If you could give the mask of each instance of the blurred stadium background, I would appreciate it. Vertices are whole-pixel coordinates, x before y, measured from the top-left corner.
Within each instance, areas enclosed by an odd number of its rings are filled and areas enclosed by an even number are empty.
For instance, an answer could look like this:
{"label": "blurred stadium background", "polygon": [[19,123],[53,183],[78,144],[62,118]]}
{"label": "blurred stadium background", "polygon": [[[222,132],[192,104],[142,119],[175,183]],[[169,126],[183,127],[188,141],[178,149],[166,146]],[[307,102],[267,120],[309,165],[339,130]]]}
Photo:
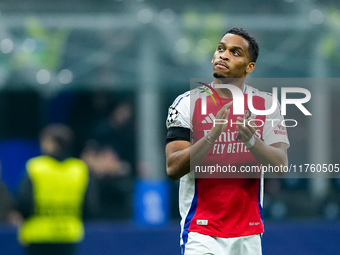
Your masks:
{"label": "blurred stadium background", "polygon": [[[0,146],[1,178],[14,199],[24,174],[24,166],[27,159],[40,154],[37,140],[40,129],[49,123],[60,122],[71,126],[77,134],[75,156],[82,156],[92,140],[109,140],[121,159],[128,163],[133,184],[128,192],[128,217],[115,216],[98,218],[86,224],[86,239],[81,245],[80,254],[178,254],[179,220],[177,201],[178,184],[166,178],[164,154],[167,108],[177,96],[190,88],[190,78],[211,78],[210,60],[221,35],[229,28],[242,27],[250,31],[259,41],[260,54],[256,69],[250,78],[279,78],[277,87],[283,86],[291,78],[308,79],[300,83],[312,92],[312,99],[307,105],[314,116],[305,118],[294,106],[289,110],[287,118],[300,119],[298,127],[288,130],[290,137],[289,159],[291,164],[318,163],[340,164],[340,137],[337,133],[339,125],[340,91],[338,84],[340,65],[340,2],[320,0],[238,1],[234,0],[222,1],[88,0],[58,1],[44,0],[0,1],[0,124]],[[264,254],[337,254],[340,246],[335,237],[340,235],[340,180],[327,175],[321,179],[307,179],[291,178],[266,180]],[[0,227],[0,254],[23,254],[16,240],[16,228],[4,220]],[[116,129],[107,123],[122,121],[122,126]],[[265,85],[259,89],[271,91],[271,86]],[[113,212],[122,210],[118,202]]]}

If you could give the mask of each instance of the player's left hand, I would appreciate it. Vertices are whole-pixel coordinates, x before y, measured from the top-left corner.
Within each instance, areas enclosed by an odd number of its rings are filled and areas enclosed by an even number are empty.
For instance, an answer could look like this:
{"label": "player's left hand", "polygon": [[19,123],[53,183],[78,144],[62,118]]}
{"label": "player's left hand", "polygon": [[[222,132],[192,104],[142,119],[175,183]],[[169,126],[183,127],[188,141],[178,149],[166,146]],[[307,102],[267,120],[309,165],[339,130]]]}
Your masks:
{"label": "player's left hand", "polygon": [[249,122],[254,119],[253,118],[243,119],[245,118],[238,117],[237,119],[240,124],[237,124],[236,128],[241,136],[241,138],[240,140],[245,143],[249,141],[250,139],[254,134],[256,130],[256,125],[254,121],[251,122],[251,125],[249,125]]}

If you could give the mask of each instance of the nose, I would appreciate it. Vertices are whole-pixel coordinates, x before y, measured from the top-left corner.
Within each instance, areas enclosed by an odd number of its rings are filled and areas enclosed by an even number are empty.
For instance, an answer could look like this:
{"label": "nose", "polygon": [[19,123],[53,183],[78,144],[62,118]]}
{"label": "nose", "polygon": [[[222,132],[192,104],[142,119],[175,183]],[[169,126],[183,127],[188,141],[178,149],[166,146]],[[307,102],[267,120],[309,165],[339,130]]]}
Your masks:
{"label": "nose", "polygon": [[220,55],[220,58],[226,61],[230,60],[229,59],[229,51],[227,50],[223,52],[224,53]]}

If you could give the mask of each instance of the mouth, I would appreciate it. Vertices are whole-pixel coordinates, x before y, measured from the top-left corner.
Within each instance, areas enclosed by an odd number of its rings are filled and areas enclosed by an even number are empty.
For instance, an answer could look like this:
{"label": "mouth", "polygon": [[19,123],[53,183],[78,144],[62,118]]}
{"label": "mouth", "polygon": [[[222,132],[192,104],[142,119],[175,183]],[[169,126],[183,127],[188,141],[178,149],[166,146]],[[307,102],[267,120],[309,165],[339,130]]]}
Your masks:
{"label": "mouth", "polygon": [[218,68],[225,69],[229,69],[229,67],[226,63],[222,62],[218,62],[214,65],[217,66]]}

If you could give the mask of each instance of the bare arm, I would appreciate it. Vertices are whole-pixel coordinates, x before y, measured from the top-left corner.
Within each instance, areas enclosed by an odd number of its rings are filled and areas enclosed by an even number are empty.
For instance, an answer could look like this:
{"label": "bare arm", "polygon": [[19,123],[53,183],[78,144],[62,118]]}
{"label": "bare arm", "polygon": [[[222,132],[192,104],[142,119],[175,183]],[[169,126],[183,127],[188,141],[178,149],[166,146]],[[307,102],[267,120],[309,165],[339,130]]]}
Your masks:
{"label": "bare arm", "polygon": [[[195,165],[200,163],[204,159],[211,147],[213,143],[219,136],[222,132],[226,128],[227,124],[220,124],[212,128],[210,132],[211,138],[209,141],[204,137],[197,142],[193,145],[187,141],[174,141],[167,144],[166,149],[166,156],[167,172],[168,176],[174,180],[177,180],[186,174],[190,172],[190,164]],[[232,101],[221,108],[216,117],[218,119],[228,119],[228,118]]]}
{"label": "bare arm", "polygon": [[[281,166],[287,166],[288,164],[287,150],[288,146],[286,143],[278,143],[267,145],[261,140],[255,137],[255,143],[253,147],[249,148],[250,151],[258,162],[263,165]],[[255,132],[255,128],[248,125],[249,118],[245,126],[242,124],[237,125],[237,128],[242,137],[240,141],[248,142]],[[279,172],[278,175],[283,177],[284,172]],[[243,123],[243,118],[238,118],[239,121]]]}
{"label": "bare arm", "polygon": [[192,146],[190,142],[184,141],[174,141],[167,144],[166,149],[167,168],[167,172],[168,176],[172,178],[173,180],[177,180],[186,174],[190,172],[190,162],[194,165],[199,163],[206,155],[210,149],[212,145],[208,142],[207,142],[204,137]]}
{"label": "bare arm", "polygon": [[[249,149],[250,151],[258,162],[263,165],[280,166],[287,166],[288,164],[287,149],[288,145],[284,143],[276,143],[269,146],[269,145],[264,144],[264,142],[257,138],[256,139],[255,145],[251,148]],[[279,172],[277,173],[280,177],[284,175],[284,172]]]}

